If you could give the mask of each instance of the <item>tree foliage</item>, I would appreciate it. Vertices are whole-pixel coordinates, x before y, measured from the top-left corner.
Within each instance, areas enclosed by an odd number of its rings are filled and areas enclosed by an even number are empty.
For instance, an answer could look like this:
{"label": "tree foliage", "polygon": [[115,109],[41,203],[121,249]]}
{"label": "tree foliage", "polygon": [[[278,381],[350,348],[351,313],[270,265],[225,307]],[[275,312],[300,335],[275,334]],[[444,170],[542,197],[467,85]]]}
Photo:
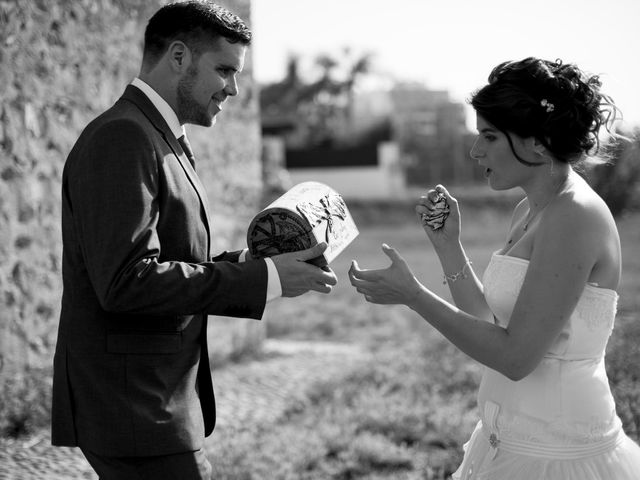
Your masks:
{"label": "tree foliage", "polygon": [[627,210],[640,207],[640,126],[635,129],[618,137],[613,137],[605,148],[610,161],[595,166],[590,173],[589,178],[593,187],[605,201],[613,214],[617,217]]}

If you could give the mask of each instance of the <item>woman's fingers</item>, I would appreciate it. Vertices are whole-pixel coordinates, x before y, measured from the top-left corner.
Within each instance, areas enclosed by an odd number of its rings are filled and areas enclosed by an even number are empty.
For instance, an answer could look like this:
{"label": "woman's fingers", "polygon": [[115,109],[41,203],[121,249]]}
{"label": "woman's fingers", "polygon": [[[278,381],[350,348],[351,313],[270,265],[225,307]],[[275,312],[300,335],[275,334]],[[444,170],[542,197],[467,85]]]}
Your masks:
{"label": "woman's fingers", "polygon": [[352,280],[375,281],[379,280],[381,276],[380,274],[380,270],[364,270],[360,269],[355,261],[352,261],[351,267],[349,271],[349,275]]}
{"label": "woman's fingers", "polygon": [[[432,223],[436,221],[431,217],[441,215],[444,206],[455,203],[455,199],[452,198],[444,186],[439,184],[433,189],[429,190],[427,194],[420,197],[415,207],[415,211],[420,217],[423,226],[429,225],[433,227]],[[444,197],[445,203],[442,202]]]}
{"label": "woman's fingers", "polygon": [[352,276],[351,280],[351,284],[355,287],[358,292],[363,294],[367,293],[371,293],[371,288],[372,288],[371,284],[372,283],[365,280],[362,280]]}
{"label": "woman's fingers", "polygon": [[382,248],[383,252],[389,257],[392,262],[392,264],[404,264],[404,260],[398,252],[397,250],[383,243]]}
{"label": "woman's fingers", "polygon": [[[350,282],[357,292],[365,296],[366,300],[371,302],[375,302],[377,297],[381,294],[381,288],[383,292],[385,288],[379,284],[379,274],[375,271],[365,271],[357,269],[357,263],[352,260],[352,266],[349,271]],[[372,275],[376,277],[375,279],[364,278],[372,276]]]}
{"label": "woman's fingers", "polygon": [[439,183],[434,189],[430,189],[427,194],[420,197],[417,203],[416,207],[420,206],[425,208],[430,211],[434,209],[436,204],[440,198],[441,195],[443,195],[449,200],[455,200],[444,186]]}
{"label": "woman's fingers", "polygon": [[436,186],[436,191],[440,194],[444,195],[447,201],[451,204],[452,204],[456,202],[456,200],[443,185],[440,184]]}
{"label": "woman's fingers", "polygon": [[391,259],[392,263],[391,267],[390,267],[384,271],[395,271],[399,268],[401,272],[409,269],[408,265],[404,259],[396,249],[384,243],[382,247],[384,253]]}
{"label": "woman's fingers", "polygon": [[438,191],[434,189],[430,189],[425,196],[424,195],[419,198],[417,206],[423,207],[429,211],[433,210],[438,197]]}

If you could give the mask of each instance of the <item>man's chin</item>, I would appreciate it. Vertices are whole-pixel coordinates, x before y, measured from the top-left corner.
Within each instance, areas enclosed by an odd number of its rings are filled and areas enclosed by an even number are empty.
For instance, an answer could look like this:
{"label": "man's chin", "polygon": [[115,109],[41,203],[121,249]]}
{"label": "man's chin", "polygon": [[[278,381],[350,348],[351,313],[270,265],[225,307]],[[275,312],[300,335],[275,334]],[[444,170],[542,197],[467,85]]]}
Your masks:
{"label": "man's chin", "polygon": [[187,121],[186,123],[192,124],[193,125],[205,127],[209,127],[213,126],[216,122],[216,117],[214,116],[212,117],[200,117],[196,119],[195,118]]}
{"label": "man's chin", "polygon": [[213,126],[216,122],[217,115],[213,114],[215,115],[211,115],[207,114],[209,115],[203,115],[201,119],[202,121],[200,125],[205,127],[209,127]]}

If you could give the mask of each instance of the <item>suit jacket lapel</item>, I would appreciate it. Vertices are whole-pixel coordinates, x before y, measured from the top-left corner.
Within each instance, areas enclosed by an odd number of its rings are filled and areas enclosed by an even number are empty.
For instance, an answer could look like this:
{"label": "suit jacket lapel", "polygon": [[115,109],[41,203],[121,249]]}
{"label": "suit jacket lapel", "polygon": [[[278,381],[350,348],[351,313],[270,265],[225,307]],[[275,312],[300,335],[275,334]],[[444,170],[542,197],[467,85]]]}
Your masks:
{"label": "suit jacket lapel", "polygon": [[[186,155],[183,151],[174,135],[169,130],[169,133],[163,135],[165,139],[176,156],[185,173],[199,196],[204,212],[204,217],[206,228],[211,236],[210,228],[209,205],[207,195],[201,182]],[[209,244],[207,250],[210,256]]]}
{"label": "suit jacket lapel", "polygon": [[[209,206],[207,196],[203,186],[200,180],[179,143],[171,131],[168,125],[160,113],[149,99],[144,93],[134,86],[128,85],[125,90],[122,99],[130,101],[138,107],[149,120],[162,136],[173,152],[198,195],[204,211],[204,218],[205,226],[209,235],[209,239],[211,238],[209,211]],[[206,249],[210,258],[210,239]]]}

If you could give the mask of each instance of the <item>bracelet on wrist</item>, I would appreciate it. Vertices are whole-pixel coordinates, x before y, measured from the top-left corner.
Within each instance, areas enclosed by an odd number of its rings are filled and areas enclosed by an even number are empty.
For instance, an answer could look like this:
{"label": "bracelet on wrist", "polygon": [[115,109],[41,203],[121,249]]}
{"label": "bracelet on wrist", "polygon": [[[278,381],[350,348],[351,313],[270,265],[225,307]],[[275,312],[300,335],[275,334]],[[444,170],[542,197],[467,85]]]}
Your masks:
{"label": "bracelet on wrist", "polygon": [[453,283],[460,279],[464,279],[468,278],[468,274],[466,271],[467,267],[471,268],[472,262],[467,258],[465,258],[465,262],[461,270],[455,273],[450,275],[444,274],[443,277],[444,277],[443,284],[447,285],[447,282]]}

